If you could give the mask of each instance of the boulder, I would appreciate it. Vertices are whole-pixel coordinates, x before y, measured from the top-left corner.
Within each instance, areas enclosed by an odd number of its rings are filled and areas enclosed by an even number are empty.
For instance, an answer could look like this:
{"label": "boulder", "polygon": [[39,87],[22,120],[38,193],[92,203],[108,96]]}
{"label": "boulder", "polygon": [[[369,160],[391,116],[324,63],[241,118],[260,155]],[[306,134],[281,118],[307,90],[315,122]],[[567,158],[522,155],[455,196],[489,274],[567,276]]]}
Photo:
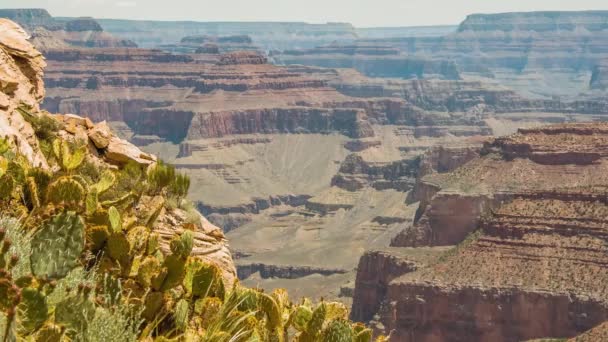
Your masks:
{"label": "boulder", "polygon": [[102,149],[107,148],[109,144],[112,137],[111,131],[105,120],[94,125],[92,129],[89,130],[88,135],[90,140],[94,143],[96,147]]}
{"label": "boulder", "polygon": [[146,166],[156,162],[156,157],[142,151],[137,147],[126,141],[117,137],[111,137],[111,138],[105,151],[105,159],[113,163],[124,164],[130,161],[134,161],[142,165]]}

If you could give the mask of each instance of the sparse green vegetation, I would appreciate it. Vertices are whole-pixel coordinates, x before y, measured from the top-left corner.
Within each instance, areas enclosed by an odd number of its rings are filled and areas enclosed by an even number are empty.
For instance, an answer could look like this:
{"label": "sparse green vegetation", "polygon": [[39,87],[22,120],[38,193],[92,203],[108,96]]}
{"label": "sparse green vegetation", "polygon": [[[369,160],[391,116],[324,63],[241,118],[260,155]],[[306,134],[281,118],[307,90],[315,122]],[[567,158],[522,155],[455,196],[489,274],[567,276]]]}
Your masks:
{"label": "sparse green vegetation", "polygon": [[[324,302],[314,305],[307,299],[294,304],[283,289],[269,293],[235,284],[227,287],[220,267],[192,255],[195,245],[195,230],[201,219],[192,203],[185,199],[190,185],[189,178],[176,172],[173,166],[160,162],[146,171],[135,162],[116,168],[95,160],[83,143],[62,140],[53,132],[60,126],[50,123],[51,118],[42,119],[32,116],[31,122],[40,122],[38,138],[47,142],[49,170],[31,166],[22,156],[13,152],[6,140],[0,139],[0,337],[4,341],[20,340],[43,341],[309,341],[372,341],[371,329],[348,321],[348,310],[343,304]],[[184,210],[185,221],[180,224],[183,232],[167,242],[154,230],[160,217],[174,210]]]}

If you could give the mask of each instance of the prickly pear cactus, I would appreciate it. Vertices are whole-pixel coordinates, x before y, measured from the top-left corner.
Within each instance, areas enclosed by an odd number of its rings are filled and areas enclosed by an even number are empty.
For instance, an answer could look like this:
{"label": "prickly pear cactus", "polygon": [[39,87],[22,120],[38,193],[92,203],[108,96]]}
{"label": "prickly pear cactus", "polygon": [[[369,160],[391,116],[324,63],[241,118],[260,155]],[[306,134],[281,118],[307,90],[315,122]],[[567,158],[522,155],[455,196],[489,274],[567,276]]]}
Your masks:
{"label": "prickly pear cactus", "polygon": [[85,200],[85,206],[86,214],[89,216],[94,214],[97,210],[99,205],[98,202],[98,193],[96,189],[90,189],[92,190],[87,193]]}
{"label": "prickly pear cactus", "polygon": [[106,226],[102,225],[96,225],[92,226],[87,226],[86,233],[86,238],[88,243],[90,243],[90,247],[92,251],[98,251],[102,249],[106,242],[110,234]]}
{"label": "prickly pear cactus", "polygon": [[56,322],[68,327],[77,332],[85,331],[89,321],[91,321],[95,313],[95,305],[84,295],[76,294],[78,295],[73,295],[65,299],[57,304],[55,310],[55,320]]}
{"label": "prickly pear cactus", "polygon": [[24,333],[30,333],[41,327],[48,318],[48,308],[45,295],[33,288],[26,288],[21,290],[21,301],[18,307],[18,318],[20,326]]}
{"label": "prickly pear cactus", "polygon": [[63,212],[44,223],[39,231],[34,234],[31,244],[32,248],[30,259],[33,274],[39,277],[58,278],[64,277],[78,264],[80,256],[85,246],[85,226],[82,218],[73,212]]}
{"label": "prickly pear cactus", "polygon": [[344,304],[336,302],[330,302],[324,304],[326,309],[326,315],[325,320],[329,321],[337,319],[342,319],[346,320],[348,316],[348,310],[347,308]]}
{"label": "prickly pear cactus", "polygon": [[0,277],[0,311],[5,311],[10,310],[18,304],[20,300],[20,290],[12,281],[8,275],[4,275],[6,276]]}
{"label": "prickly pear cactus", "polygon": [[326,307],[325,303],[321,303],[313,312],[310,321],[309,321],[306,329],[306,333],[312,337],[316,337],[320,335],[326,318]]}
{"label": "prickly pear cactus", "polygon": [[189,321],[189,305],[188,301],[184,299],[180,299],[177,303],[174,310],[173,317],[176,327],[181,331],[185,331]]}
{"label": "prickly pear cactus", "polygon": [[108,216],[110,224],[110,227],[113,233],[120,233],[122,230],[122,222],[120,214],[118,210],[113,206],[108,209]]}
{"label": "prickly pear cactus", "polygon": [[141,262],[137,271],[137,276],[136,274],[137,279],[143,287],[148,287],[152,286],[152,281],[157,275],[157,273],[160,267],[160,263],[157,258],[151,256],[147,256]]}
{"label": "prickly pear cactus", "polygon": [[63,330],[61,326],[54,324],[48,323],[38,330],[38,331],[35,335],[35,341],[46,342],[53,342],[62,341],[63,335]]}
{"label": "prickly pear cactus", "polygon": [[106,242],[107,244],[107,250],[110,257],[115,260],[124,265],[128,264],[130,257],[130,246],[128,241],[125,235],[121,233],[111,232]]}
{"label": "prickly pear cactus", "polygon": [[217,266],[203,262],[198,259],[190,260],[186,268],[186,272],[183,283],[186,293],[195,296],[224,298],[224,286],[220,271]]}
{"label": "prickly pear cactus", "polygon": [[129,230],[127,234],[127,239],[130,245],[131,250],[136,253],[143,254],[148,239],[149,231],[147,227],[142,226],[138,226]]}
{"label": "prickly pear cactus", "polygon": [[73,208],[79,207],[85,198],[85,189],[79,182],[69,177],[61,177],[49,185],[46,194],[46,202],[56,204],[64,204]]}
{"label": "prickly pear cactus", "polygon": [[292,314],[291,321],[294,327],[299,331],[305,331],[310,320],[311,320],[313,313],[312,309],[307,306],[301,305],[294,309]]}
{"label": "prickly pear cactus", "polygon": [[0,200],[8,200],[10,199],[13,192],[14,186],[14,181],[13,179],[10,175],[6,174],[1,177],[0,178]]}
{"label": "prickly pear cactus", "polygon": [[350,324],[347,320],[340,319],[336,319],[328,323],[327,328],[323,331],[323,335],[322,340],[326,342],[352,342],[355,336],[352,328]]}
{"label": "prickly pear cactus", "polygon": [[61,167],[65,170],[69,172],[79,167],[85,159],[87,150],[85,145],[78,147],[73,153],[70,149],[70,147],[67,141],[59,139],[53,141],[52,147],[56,158],[60,161]]}
{"label": "prickly pear cactus", "polygon": [[261,309],[267,316],[266,326],[268,330],[272,331],[276,331],[282,329],[282,314],[278,304],[274,298],[264,293],[260,293],[258,296],[258,302]]}
{"label": "prickly pear cactus", "polygon": [[355,334],[355,338],[354,341],[357,342],[371,342],[372,340],[373,334],[371,329],[366,328],[363,324],[359,323],[358,323],[353,326],[353,330]]}
{"label": "prickly pear cactus", "polygon": [[39,192],[36,181],[33,177],[27,177],[26,180],[26,185],[25,190],[28,202],[29,202],[33,209],[34,208],[39,208],[41,205],[39,194]]}
{"label": "prickly pear cactus", "polygon": [[161,311],[164,305],[164,297],[162,292],[149,292],[144,300],[144,310],[142,313],[142,317],[149,321],[155,320],[156,316],[161,314]]}
{"label": "prickly pear cactus", "polygon": [[192,251],[193,247],[193,234],[190,230],[186,230],[178,237],[176,236],[170,243],[170,248],[173,254],[182,258],[187,258]]}
{"label": "prickly pear cactus", "polygon": [[116,179],[116,177],[112,171],[108,170],[104,170],[102,174],[101,175],[99,182],[98,182],[91,186],[91,190],[95,189],[95,190],[98,194],[102,194],[106,191],[115,183]]}
{"label": "prickly pear cactus", "polygon": [[184,278],[185,274],[185,270],[186,260],[182,258],[178,257],[174,255],[169,255],[164,261],[163,266],[167,271],[166,275],[160,289],[164,291],[171,289],[181,284]]}

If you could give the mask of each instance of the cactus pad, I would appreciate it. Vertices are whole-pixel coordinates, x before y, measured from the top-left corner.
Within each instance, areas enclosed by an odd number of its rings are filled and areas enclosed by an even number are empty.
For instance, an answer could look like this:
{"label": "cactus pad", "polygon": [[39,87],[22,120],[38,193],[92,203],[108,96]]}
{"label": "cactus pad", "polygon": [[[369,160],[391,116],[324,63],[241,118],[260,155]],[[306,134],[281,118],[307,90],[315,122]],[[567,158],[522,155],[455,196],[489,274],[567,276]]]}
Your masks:
{"label": "cactus pad", "polygon": [[48,309],[45,296],[37,290],[32,288],[24,288],[21,293],[21,301],[18,307],[18,317],[20,325],[25,332],[29,333],[41,327],[48,318]]}
{"label": "cactus pad", "polygon": [[61,278],[65,276],[78,264],[79,258],[85,246],[85,228],[84,223],[81,217],[73,212],[64,212],[44,223],[42,227],[34,236],[31,243],[32,247],[32,252],[30,258],[32,272],[38,277]]}

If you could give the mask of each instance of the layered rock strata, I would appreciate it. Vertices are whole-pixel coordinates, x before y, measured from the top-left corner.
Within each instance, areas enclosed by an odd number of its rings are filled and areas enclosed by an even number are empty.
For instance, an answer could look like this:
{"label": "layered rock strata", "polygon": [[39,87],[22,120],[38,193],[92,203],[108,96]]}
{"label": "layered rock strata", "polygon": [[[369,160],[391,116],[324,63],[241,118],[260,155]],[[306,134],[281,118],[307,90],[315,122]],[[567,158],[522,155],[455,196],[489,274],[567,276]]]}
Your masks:
{"label": "layered rock strata", "polygon": [[16,22],[26,29],[32,36],[32,42],[39,50],[43,51],[54,48],[81,47],[137,47],[135,43],[127,39],[119,39],[104,31],[98,22],[91,18],[84,18],[62,19],[52,17],[45,9],[0,9],[0,18],[6,18]]}
{"label": "layered rock strata", "polygon": [[393,189],[406,192],[413,187],[419,167],[419,159],[409,159],[378,165],[374,165],[364,161],[362,157],[356,154],[350,154],[342,164],[337,175],[333,177],[331,184],[338,187],[351,191],[355,191],[360,190],[366,187],[372,187],[378,190]]}
{"label": "layered rock strata", "polygon": [[367,44],[345,45],[332,44],[325,46],[321,46],[313,49],[301,50],[287,50],[272,56],[277,63],[288,64],[299,64],[330,68],[353,68],[368,76],[375,77],[414,78],[428,78],[459,79],[460,75],[456,64],[448,60],[414,57],[403,54],[395,47],[388,45]]}
{"label": "layered rock strata", "polygon": [[182,38],[178,44],[170,44],[159,46],[162,49],[174,53],[184,53],[189,54],[193,53],[200,54],[215,54],[239,51],[253,51],[262,52],[260,47],[256,46],[251,38],[247,35],[218,36],[202,35],[195,35]]}
{"label": "layered rock strata", "polygon": [[[380,327],[392,332],[391,338],[400,341],[518,341],[545,337],[564,338],[573,337],[608,319],[608,289],[604,285],[608,276],[606,269],[606,213],[608,206],[604,194],[608,185],[608,178],[604,177],[608,162],[602,148],[608,140],[607,124],[568,124],[521,130],[517,134],[487,142],[478,157],[449,173],[431,173],[420,180],[432,189],[424,194],[413,230],[407,228],[393,244],[402,246],[459,245],[442,255],[428,266],[406,274],[401,271],[382,275],[385,279],[397,276],[387,286],[386,295],[370,305],[378,308]],[[358,308],[370,298],[363,285],[355,289],[354,307]],[[373,313],[361,310],[352,312],[356,319],[368,320]]]}

